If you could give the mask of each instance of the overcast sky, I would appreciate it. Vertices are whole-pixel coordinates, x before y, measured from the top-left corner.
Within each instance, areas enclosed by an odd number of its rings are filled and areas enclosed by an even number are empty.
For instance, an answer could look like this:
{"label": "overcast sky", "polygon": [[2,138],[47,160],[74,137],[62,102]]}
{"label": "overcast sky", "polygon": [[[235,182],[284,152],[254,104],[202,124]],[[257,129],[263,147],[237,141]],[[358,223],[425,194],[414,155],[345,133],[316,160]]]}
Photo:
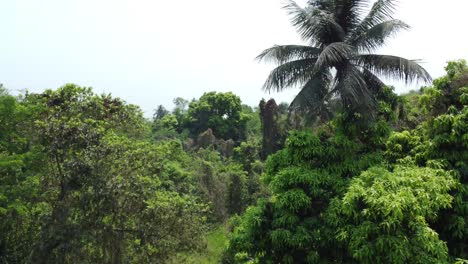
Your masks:
{"label": "overcast sky", "polygon": [[[149,117],[159,103],[171,109],[174,97],[197,98],[207,91],[231,91],[240,96],[244,103],[255,106],[261,98],[274,97],[278,102],[291,100],[297,90],[268,94],[261,90],[262,85],[273,65],[257,63],[254,59],[262,50],[276,44],[290,44],[301,43],[290,23],[281,0],[164,0],[1,0],[0,5],[0,38],[0,81],[13,93],[27,89],[32,92],[40,92],[47,88],[56,88],[66,83],[74,83],[84,86],[92,86],[97,93],[109,93],[141,107]],[[401,0],[396,16],[412,26],[411,31],[402,33],[379,52],[424,61],[423,66],[435,77],[442,76],[446,60],[468,58],[468,41],[466,12],[468,8],[468,0]],[[397,82],[397,92],[404,92],[411,88]]]}

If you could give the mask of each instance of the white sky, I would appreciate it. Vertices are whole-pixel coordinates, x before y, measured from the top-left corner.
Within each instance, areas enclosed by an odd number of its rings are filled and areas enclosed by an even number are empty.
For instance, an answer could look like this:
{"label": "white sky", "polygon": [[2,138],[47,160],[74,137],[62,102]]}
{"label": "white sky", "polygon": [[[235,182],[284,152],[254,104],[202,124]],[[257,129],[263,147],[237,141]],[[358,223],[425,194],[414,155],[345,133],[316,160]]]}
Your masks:
{"label": "white sky", "polygon": [[[294,44],[300,41],[285,12],[281,7],[284,3],[280,0],[177,0],[1,0],[0,31],[1,35],[0,56],[0,81],[13,93],[27,89],[32,92],[40,92],[47,88],[56,88],[66,83],[74,83],[84,86],[92,86],[97,93],[109,93],[140,106],[148,117],[159,103],[171,109],[173,97],[182,97],[188,99],[197,98],[207,91],[232,91],[241,97],[244,103],[255,106],[261,98],[274,97],[278,102],[291,100],[297,90],[268,94],[260,89],[273,65],[257,63],[254,59],[262,50],[276,44]],[[380,52],[424,61],[423,66],[435,77],[442,76],[446,60],[468,58],[468,41],[466,12],[468,8],[468,0],[400,0],[397,16],[412,26],[411,31],[402,33]],[[418,86],[409,87],[402,84],[396,84],[398,93]]]}

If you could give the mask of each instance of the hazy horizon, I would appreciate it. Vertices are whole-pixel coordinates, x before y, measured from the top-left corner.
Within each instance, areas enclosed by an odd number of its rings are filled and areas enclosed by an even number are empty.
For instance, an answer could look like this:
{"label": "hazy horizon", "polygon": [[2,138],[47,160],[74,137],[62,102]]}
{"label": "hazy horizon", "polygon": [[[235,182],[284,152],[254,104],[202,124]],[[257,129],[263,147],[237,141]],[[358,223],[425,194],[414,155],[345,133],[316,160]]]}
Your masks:
{"label": "hazy horizon", "polygon": [[[0,18],[2,25],[3,47],[1,51],[0,69],[2,73],[0,81],[6,88],[14,93],[27,89],[31,92],[40,92],[46,89],[55,89],[67,83],[75,83],[81,86],[91,86],[96,93],[109,93],[126,101],[140,106],[148,117],[159,103],[172,110],[172,99],[180,96],[189,100],[210,91],[231,91],[240,96],[245,104],[256,106],[261,98],[274,98],[279,102],[289,102],[298,91],[294,89],[281,93],[265,93],[261,88],[273,64],[258,63],[255,58],[262,50],[277,44],[292,44],[301,42],[282,7],[283,1],[259,0],[253,1],[243,0],[232,2],[214,0],[188,1],[114,0],[17,0],[1,2],[0,7],[5,13]],[[434,78],[441,76],[447,60],[468,58],[467,40],[459,32],[464,22],[463,14],[468,8],[468,1],[448,0],[441,6],[437,0],[401,1],[395,17],[403,20],[413,28],[409,31],[401,33],[378,53],[397,55],[411,59],[422,59],[424,66]],[[405,92],[420,85],[406,86],[400,83],[387,82],[396,86],[398,92]]]}

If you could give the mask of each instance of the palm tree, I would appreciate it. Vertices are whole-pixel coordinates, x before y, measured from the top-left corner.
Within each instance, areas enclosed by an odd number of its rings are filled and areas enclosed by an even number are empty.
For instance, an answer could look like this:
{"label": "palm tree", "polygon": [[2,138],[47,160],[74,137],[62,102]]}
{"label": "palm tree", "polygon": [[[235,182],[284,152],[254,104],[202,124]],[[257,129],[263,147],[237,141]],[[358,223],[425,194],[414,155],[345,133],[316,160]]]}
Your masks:
{"label": "palm tree", "polygon": [[339,100],[344,108],[348,110],[360,107],[371,108],[376,105],[375,95],[384,85],[378,76],[403,80],[407,83],[416,80],[430,82],[431,78],[427,71],[415,61],[395,56],[373,54],[375,50],[385,44],[388,39],[400,30],[410,28],[407,24],[392,17],[395,7],[395,0],[376,0],[365,17],[360,14],[369,4],[370,0],[311,0],[305,8],[301,7],[292,0],[288,0],[285,8],[292,17],[291,21],[302,38],[309,45],[287,45],[275,46],[264,51],[256,58],[262,61],[272,61],[278,65],[269,75],[264,85],[264,89],[268,91],[280,91],[287,88],[298,86],[303,87],[290,105],[290,110],[306,112],[313,116],[326,112],[330,102]]}

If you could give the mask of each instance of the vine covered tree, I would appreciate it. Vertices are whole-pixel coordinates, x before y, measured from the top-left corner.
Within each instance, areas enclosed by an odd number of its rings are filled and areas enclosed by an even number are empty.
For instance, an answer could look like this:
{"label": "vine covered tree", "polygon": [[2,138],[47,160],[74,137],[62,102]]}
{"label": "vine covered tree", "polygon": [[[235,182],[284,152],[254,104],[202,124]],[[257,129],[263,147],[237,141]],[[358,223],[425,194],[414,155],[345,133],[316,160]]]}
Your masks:
{"label": "vine covered tree", "polygon": [[279,108],[274,99],[271,99],[266,102],[262,99],[259,105],[259,113],[261,118],[262,130],[262,148],[261,155],[262,159],[266,159],[267,156],[279,150],[282,146],[282,137],[280,129],[278,123],[279,112]]}
{"label": "vine covered tree", "polygon": [[431,78],[427,71],[415,61],[395,56],[374,54],[377,49],[385,44],[389,38],[401,30],[409,29],[408,25],[392,16],[396,6],[396,0],[379,0],[374,3],[367,15],[363,16],[362,12],[370,2],[369,0],[310,0],[307,6],[303,8],[293,1],[289,0],[284,7],[292,17],[291,22],[296,28],[301,37],[308,45],[277,45],[263,51],[257,58],[261,61],[271,61],[278,65],[269,75],[264,85],[264,89],[268,91],[280,91],[290,87],[300,86],[301,90],[290,105],[290,109],[306,113],[314,116],[325,113],[332,99],[339,98],[343,108],[350,112],[374,109],[376,105],[375,93],[385,86],[379,77],[395,78],[407,82],[418,80],[429,82]]}

